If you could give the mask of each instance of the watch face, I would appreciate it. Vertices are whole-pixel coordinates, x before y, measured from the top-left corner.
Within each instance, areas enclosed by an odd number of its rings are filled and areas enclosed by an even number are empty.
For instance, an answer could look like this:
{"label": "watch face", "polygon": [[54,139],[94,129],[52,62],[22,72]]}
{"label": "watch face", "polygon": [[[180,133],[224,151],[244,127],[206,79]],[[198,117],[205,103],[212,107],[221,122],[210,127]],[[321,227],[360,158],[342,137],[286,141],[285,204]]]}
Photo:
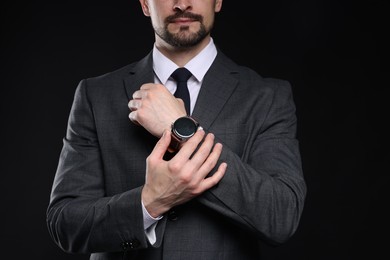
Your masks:
{"label": "watch face", "polygon": [[198,126],[196,122],[190,118],[186,117],[181,117],[183,118],[180,118],[174,122],[173,129],[174,133],[180,138],[181,138],[185,139],[190,137],[195,134],[196,130],[197,130]]}

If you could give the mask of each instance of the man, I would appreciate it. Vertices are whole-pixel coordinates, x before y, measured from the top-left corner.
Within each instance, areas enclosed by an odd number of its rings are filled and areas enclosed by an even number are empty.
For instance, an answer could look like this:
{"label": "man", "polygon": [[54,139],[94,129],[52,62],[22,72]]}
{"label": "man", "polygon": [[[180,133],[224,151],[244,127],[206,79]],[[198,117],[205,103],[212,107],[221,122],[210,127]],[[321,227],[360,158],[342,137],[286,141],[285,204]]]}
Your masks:
{"label": "man", "polygon": [[[142,60],[105,75],[81,81],[76,91],[47,213],[47,221],[50,234],[59,247],[68,252],[91,253],[91,259],[259,259],[261,251],[259,241],[276,244],[286,242],[294,233],[299,223],[306,194],[306,187],[303,176],[296,132],[295,108],[289,83],[282,80],[263,78],[250,69],[237,65],[217,49],[210,34],[216,13],[221,10],[222,0],[140,0],[143,13],[150,17],[155,33],[155,44],[152,52]],[[184,67],[191,72],[188,82],[189,99],[174,97],[181,80],[175,80],[175,69]]]}

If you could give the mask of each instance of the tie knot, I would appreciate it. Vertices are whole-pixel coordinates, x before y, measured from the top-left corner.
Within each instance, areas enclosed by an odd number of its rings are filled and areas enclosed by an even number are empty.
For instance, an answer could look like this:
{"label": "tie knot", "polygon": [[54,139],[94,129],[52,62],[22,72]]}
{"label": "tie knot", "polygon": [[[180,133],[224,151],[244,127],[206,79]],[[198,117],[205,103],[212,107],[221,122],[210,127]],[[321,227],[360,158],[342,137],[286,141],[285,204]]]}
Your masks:
{"label": "tie knot", "polygon": [[174,71],[171,76],[172,76],[173,79],[178,82],[185,82],[191,77],[192,73],[188,70],[186,68],[182,67],[183,68],[179,68]]}

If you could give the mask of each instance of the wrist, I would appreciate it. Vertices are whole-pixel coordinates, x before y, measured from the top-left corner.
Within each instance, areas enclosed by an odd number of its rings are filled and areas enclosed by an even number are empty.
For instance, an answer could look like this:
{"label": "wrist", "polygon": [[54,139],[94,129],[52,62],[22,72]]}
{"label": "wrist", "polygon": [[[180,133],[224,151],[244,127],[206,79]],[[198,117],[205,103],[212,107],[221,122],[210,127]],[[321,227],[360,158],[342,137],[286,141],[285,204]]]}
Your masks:
{"label": "wrist", "polygon": [[141,203],[143,207],[144,211],[144,213],[148,213],[146,214],[153,219],[160,219],[164,213],[168,211],[170,207],[164,206],[165,205],[159,203],[155,200],[151,198],[152,197],[147,194],[147,188],[144,187],[141,194]]}

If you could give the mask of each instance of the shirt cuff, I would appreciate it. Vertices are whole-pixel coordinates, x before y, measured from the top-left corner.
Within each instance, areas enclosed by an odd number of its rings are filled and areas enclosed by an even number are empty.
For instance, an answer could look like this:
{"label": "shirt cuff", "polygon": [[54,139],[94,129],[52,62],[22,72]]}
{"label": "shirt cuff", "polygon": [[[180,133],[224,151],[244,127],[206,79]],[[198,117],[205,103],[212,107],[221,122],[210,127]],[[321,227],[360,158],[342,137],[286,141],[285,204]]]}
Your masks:
{"label": "shirt cuff", "polygon": [[159,216],[156,218],[152,217],[148,212],[145,207],[142,201],[141,200],[143,214],[144,226],[145,231],[147,229],[152,225],[163,217],[164,216]]}

